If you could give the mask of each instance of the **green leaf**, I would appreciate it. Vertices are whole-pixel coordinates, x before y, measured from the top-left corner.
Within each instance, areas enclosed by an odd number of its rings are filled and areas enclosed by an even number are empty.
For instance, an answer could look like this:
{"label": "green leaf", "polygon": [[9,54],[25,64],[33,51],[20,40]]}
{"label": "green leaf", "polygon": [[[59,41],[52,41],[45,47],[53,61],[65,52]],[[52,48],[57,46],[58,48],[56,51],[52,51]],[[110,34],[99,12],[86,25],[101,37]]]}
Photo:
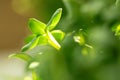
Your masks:
{"label": "green leaf", "polygon": [[34,37],[33,40],[24,46],[22,47],[21,51],[23,52],[33,48],[37,46],[39,39],[39,37]]}
{"label": "green leaf", "polygon": [[28,24],[30,29],[32,33],[37,34],[44,34],[45,32],[46,24],[45,24],[34,18],[30,18]]}
{"label": "green leaf", "polygon": [[120,36],[120,25],[118,25],[116,29],[115,34],[116,36]]}
{"label": "green leaf", "polygon": [[73,36],[74,41],[80,44],[80,45],[84,45],[85,44],[85,40],[83,35],[81,34]]}
{"label": "green leaf", "polygon": [[65,33],[60,30],[53,30],[55,31],[51,31],[51,32],[54,37],[58,42],[62,41],[65,35]]}
{"label": "green leaf", "polygon": [[32,42],[32,39],[37,35],[33,34],[31,35],[30,35],[26,38],[25,39],[25,44],[28,44],[31,40]]}
{"label": "green leaf", "polygon": [[54,29],[58,23],[61,17],[62,13],[62,8],[58,8],[60,9],[57,9],[51,18],[47,25],[47,29],[50,30]]}
{"label": "green leaf", "polygon": [[112,31],[115,32],[116,31],[117,25],[116,25],[112,27]]}
{"label": "green leaf", "polygon": [[116,32],[115,33],[115,36],[120,36],[120,25],[116,25],[118,26],[114,26],[112,29],[112,31]]}
{"label": "green leaf", "polygon": [[36,72],[33,70],[32,73],[33,80],[41,80],[40,77],[41,76],[38,76]]}
{"label": "green leaf", "polygon": [[16,53],[18,54],[13,54],[8,57],[13,58],[17,58],[21,59],[25,61],[29,61],[32,60],[32,57],[27,54],[23,53]]}
{"label": "green leaf", "polygon": [[61,48],[60,44],[56,41],[52,34],[47,30],[47,33],[48,43],[52,46],[58,50]]}
{"label": "green leaf", "polygon": [[47,35],[45,34],[41,36],[39,36],[38,46],[40,44],[42,44],[44,45],[48,43]]}

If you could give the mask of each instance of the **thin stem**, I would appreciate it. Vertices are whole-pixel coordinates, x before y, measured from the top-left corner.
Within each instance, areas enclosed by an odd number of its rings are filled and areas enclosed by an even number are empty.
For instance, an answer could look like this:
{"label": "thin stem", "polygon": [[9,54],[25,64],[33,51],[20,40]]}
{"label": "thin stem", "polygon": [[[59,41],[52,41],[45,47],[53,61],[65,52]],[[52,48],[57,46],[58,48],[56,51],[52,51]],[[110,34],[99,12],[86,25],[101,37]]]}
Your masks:
{"label": "thin stem", "polygon": [[33,69],[32,74],[32,76],[33,80],[39,80],[37,76],[35,71]]}

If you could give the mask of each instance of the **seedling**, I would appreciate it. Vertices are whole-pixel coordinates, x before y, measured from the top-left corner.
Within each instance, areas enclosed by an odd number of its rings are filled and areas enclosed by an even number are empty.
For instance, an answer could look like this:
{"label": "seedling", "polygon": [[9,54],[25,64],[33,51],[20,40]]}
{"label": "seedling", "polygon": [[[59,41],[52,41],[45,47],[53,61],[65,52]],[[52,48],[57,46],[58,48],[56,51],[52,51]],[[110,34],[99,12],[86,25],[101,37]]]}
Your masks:
{"label": "seedling", "polygon": [[61,48],[60,44],[57,42],[60,41],[64,38],[64,32],[63,32],[60,30],[52,30],[55,28],[59,21],[61,17],[62,11],[62,10],[60,7],[53,15],[49,22],[47,23],[49,24],[46,24],[42,22],[41,22],[38,20],[34,18],[30,18],[28,24],[30,31],[31,29],[32,34],[33,35],[31,35],[26,39],[26,43],[28,43],[20,50],[23,52],[25,51],[33,48],[40,44],[47,44],[47,43],[49,44],[58,50]]}
{"label": "seedling", "polygon": [[[26,42],[25,46],[22,47],[21,52],[18,52],[20,53],[10,55],[9,57],[15,57],[23,60],[29,63],[30,61],[31,63],[29,67],[30,69],[37,68],[35,67],[39,66],[39,62],[31,62],[33,59],[33,57],[25,53],[25,51],[32,49],[39,45],[46,45],[48,44],[54,47],[55,49],[60,50],[61,46],[60,45],[60,41],[62,41],[65,35],[65,33],[60,30],[52,30],[55,28],[59,21],[61,17],[62,13],[62,8],[58,8],[60,9],[57,9],[51,18],[50,21],[46,24],[34,18],[30,18],[28,22],[29,29],[31,30],[32,34],[33,35],[28,36],[25,40],[25,44]],[[34,70],[32,70],[33,78],[33,80],[39,80],[36,78],[38,78]]]}

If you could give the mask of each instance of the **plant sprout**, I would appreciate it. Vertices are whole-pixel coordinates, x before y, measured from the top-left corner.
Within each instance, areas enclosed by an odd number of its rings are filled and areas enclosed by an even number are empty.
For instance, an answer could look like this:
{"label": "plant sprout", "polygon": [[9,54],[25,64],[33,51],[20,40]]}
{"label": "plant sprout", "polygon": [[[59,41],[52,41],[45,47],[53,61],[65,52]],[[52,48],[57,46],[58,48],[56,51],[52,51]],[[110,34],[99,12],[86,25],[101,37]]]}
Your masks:
{"label": "plant sprout", "polygon": [[58,50],[61,48],[60,44],[58,42],[62,40],[63,40],[65,33],[60,30],[52,30],[55,28],[59,21],[61,17],[62,12],[62,8],[58,8],[60,9],[57,9],[55,13],[54,13],[52,17],[48,23],[49,24],[46,24],[42,22],[41,22],[38,20],[34,18],[30,18],[28,22],[29,29],[31,30],[32,34],[33,35],[31,35],[27,38],[25,42],[27,43],[26,45],[22,47],[21,51],[23,52],[27,50],[32,49],[38,45],[42,44],[46,44],[48,43],[52,46]]}
{"label": "plant sprout", "polygon": [[28,22],[29,29],[31,30],[32,34],[33,35],[28,36],[25,40],[25,44],[26,42],[25,46],[22,47],[21,52],[14,54],[13,54],[9,56],[11,58],[12,57],[21,59],[29,63],[30,62],[31,62],[29,66],[28,65],[28,69],[32,70],[32,76],[33,80],[39,80],[35,71],[34,72],[34,68],[38,67],[40,63],[36,61],[32,61],[35,59],[33,57],[25,53],[25,51],[32,49],[39,45],[42,45],[49,44],[55,48],[55,49],[60,50],[61,46],[60,45],[60,41],[62,41],[65,35],[65,33],[60,30],[52,30],[55,28],[59,21],[61,17],[62,13],[62,8],[58,8],[60,9],[57,9],[53,15],[48,23],[46,24],[34,18],[30,18]]}

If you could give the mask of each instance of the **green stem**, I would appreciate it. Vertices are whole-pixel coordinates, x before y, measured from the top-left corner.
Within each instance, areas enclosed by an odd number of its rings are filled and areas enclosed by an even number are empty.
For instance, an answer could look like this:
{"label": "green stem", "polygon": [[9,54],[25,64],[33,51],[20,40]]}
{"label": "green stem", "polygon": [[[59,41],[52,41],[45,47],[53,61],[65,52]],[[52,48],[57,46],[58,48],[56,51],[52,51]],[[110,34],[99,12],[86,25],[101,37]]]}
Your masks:
{"label": "green stem", "polygon": [[33,80],[39,80],[37,76],[35,71],[33,69],[32,74]]}

